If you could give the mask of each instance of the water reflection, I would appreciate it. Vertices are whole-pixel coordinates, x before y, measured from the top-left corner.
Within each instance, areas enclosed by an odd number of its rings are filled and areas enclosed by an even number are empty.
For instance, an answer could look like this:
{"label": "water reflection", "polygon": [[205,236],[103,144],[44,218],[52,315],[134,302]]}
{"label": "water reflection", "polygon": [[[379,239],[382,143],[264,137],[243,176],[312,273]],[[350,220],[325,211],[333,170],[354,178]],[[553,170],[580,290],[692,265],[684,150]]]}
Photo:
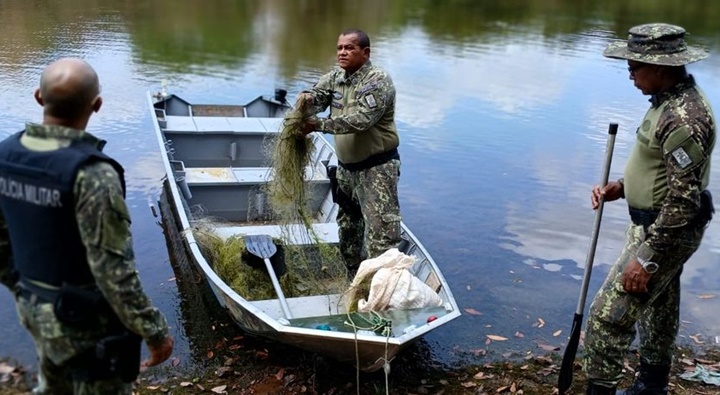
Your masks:
{"label": "water reflection", "polygon": [[[152,299],[171,317],[180,352],[200,357],[182,323],[196,319],[178,297],[162,232],[147,203],[157,199],[163,172],[147,109],[146,90],[157,90],[164,79],[174,92],[198,102],[240,103],[283,86],[293,95],[311,84],[333,64],[337,32],[352,26],[367,30],[373,40],[373,61],[390,71],[398,91],[398,123],[402,141],[403,173],[400,186],[401,205],[407,223],[439,262],[462,308],[471,307],[483,312],[482,316],[466,315],[425,339],[439,360],[453,362],[475,354],[467,350],[489,347],[491,351],[534,348],[535,342],[562,343],[551,335],[556,329],[569,329],[593,221],[588,199],[590,187],[599,179],[608,122],[620,123],[611,177],[619,177],[634,141],[634,129],[647,107],[647,100],[629,83],[624,62],[605,60],[600,54],[609,39],[623,36],[631,25],[660,19],[687,27],[692,41],[710,47],[716,54],[690,68],[716,107],[720,106],[720,34],[716,31],[720,3],[643,0],[534,0],[482,2],[462,0],[330,1],[189,1],[151,0],[120,2],[109,0],[7,0],[0,3],[0,104],[2,135],[18,131],[26,120],[40,120],[41,110],[31,97],[43,65],[60,56],[84,56],[100,73],[105,105],[89,125],[91,131],[110,141],[106,149],[126,166],[138,268]],[[685,270],[683,304],[684,334],[699,332],[707,336],[720,332],[720,319],[706,313],[720,308],[720,298],[700,298],[716,291],[720,276],[714,268],[720,248],[720,222],[710,226],[701,248]],[[593,293],[620,249],[627,218],[622,202],[606,206],[591,287]],[[32,345],[17,323],[9,293],[1,291],[0,315],[11,318],[0,327],[0,355],[10,353],[32,364]],[[484,333],[512,336],[518,329],[527,335],[513,344],[484,345]],[[720,173],[714,172],[711,188],[720,186]],[[549,324],[543,328],[533,326],[541,316]]]}

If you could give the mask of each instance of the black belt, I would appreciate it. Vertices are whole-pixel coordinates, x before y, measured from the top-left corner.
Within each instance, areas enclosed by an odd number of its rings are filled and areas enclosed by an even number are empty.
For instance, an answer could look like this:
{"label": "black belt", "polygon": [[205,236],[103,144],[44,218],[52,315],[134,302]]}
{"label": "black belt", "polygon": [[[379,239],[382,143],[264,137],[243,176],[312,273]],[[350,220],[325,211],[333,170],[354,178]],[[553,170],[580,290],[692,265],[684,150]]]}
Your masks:
{"label": "black belt", "polygon": [[349,171],[359,171],[368,169],[388,162],[391,160],[395,159],[399,160],[400,158],[399,153],[397,148],[392,149],[392,150],[377,154],[371,156],[359,162],[351,163],[345,163],[339,162],[340,166]]}
{"label": "black belt", "polygon": [[628,207],[631,220],[635,225],[639,225],[643,226],[644,230],[647,231],[647,228],[654,223],[657,218],[659,214],[659,210],[640,209],[629,206]]}
{"label": "black belt", "polygon": [[59,293],[59,290],[55,290],[42,287],[36,285],[29,281],[20,280],[17,284],[18,288],[18,295],[25,298],[29,299],[34,294],[37,298],[37,299],[43,302],[53,303],[56,299]]}
{"label": "black belt", "polygon": [[[706,226],[711,219],[715,210],[712,201],[711,193],[707,190],[703,190],[700,194],[700,208],[696,216],[688,225],[701,226]],[[659,214],[659,210],[640,209],[629,206],[628,208],[631,220],[634,224],[643,226],[644,230],[647,232],[648,227],[655,222]]]}

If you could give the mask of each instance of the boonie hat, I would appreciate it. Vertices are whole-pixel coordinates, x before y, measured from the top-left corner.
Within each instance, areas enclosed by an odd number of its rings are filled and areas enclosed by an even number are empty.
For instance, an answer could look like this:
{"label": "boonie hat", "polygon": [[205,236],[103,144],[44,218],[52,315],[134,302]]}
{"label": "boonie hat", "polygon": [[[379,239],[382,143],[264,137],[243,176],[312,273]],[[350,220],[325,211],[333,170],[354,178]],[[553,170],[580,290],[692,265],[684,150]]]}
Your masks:
{"label": "boonie hat", "polygon": [[629,31],[628,41],[619,41],[609,44],[603,53],[604,57],[632,60],[644,63],[671,66],[680,66],[699,61],[708,56],[708,51],[702,48],[687,45],[685,39],[685,29],[679,26],[662,23],[652,23],[632,27]]}

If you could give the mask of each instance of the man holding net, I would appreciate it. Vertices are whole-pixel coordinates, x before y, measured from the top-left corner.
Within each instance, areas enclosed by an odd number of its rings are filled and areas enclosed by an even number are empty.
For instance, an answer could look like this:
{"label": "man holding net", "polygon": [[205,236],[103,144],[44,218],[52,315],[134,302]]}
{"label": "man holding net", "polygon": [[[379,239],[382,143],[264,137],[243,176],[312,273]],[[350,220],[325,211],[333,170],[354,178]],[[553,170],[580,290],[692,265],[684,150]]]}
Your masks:
{"label": "man holding net", "polygon": [[354,273],[362,260],[378,256],[387,250],[398,246],[400,239],[400,217],[397,189],[400,167],[400,159],[398,151],[399,139],[394,119],[395,107],[395,88],[388,73],[370,63],[370,41],[368,35],[361,30],[351,29],[341,33],[338,39],[337,52],[338,67],[321,77],[314,87],[301,93],[298,101],[302,100],[311,107],[309,114],[317,114],[330,107],[330,114],[326,119],[311,115],[305,122],[304,129],[306,134],[317,131],[334,135],[335,147],[339,163],[336,175],[338,186],[335,195],[339,208],[338,218],[340,243],[340,250],[350,273]]}

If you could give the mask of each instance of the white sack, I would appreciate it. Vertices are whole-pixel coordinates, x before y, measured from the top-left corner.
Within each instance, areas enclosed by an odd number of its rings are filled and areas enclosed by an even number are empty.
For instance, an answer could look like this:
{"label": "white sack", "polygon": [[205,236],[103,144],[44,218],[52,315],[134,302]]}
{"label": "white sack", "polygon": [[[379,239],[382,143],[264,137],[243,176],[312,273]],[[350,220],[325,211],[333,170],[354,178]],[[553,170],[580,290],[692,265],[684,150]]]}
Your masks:
{"label": "white sack", "polygon": [[367,300],[361,298],[358,302],[358,311],[362,312],[401,309],[406,309],[441,306],[442,301],[438,294],[409,271],[415,261],[415,257],[404,254],[394,247],[376,258],[366,260],[361,263],[357,273],[351,285],[353,290],[366,278],[372,276],[370,291]]}

